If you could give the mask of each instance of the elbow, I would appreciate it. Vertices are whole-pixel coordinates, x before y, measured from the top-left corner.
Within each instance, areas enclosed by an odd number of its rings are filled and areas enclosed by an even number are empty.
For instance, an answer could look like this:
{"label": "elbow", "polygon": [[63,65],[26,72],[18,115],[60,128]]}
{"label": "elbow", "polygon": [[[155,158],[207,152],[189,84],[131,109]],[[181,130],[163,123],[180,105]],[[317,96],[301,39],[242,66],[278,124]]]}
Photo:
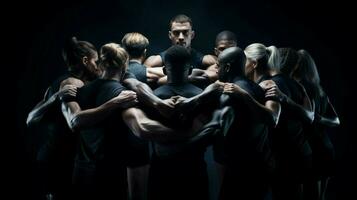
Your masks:
{"label": "elbow", "polygon": [[72,132],[78,131],[81,127],[80,126],[81,122],[80,124],[80,118],[77,116],[75,116],[70,120],[69,127],[70,128]]}
{"label": "elbow", "polygon": [[33,125],[40,120],[39,119],[39,118],[34,116],[34,115],[30,113],[27,118],[26,120],[26,124],[28,128],[29,127]]}
{"label": "elbow", "polygon": [[307,121],[310,125],[311,124],[314,122],[315,118],[315,113],[313,112],[308,112],[307,117]]}

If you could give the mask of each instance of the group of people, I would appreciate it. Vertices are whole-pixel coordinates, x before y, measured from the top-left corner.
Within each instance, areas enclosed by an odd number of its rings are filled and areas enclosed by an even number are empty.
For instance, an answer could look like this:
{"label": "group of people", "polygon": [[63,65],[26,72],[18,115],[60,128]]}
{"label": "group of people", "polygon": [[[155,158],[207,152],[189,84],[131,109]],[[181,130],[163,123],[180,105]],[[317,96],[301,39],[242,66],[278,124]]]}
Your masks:
{"label": "group of people", "polygon": [[150,42],[142,33],[126,33],[120,44],[110,43],[101,46],[99,53],[91,43],[71,38],[64,44],[63,57],[69,71],[53,82],[48,88],[43,98],[28,115],[27,125],[40,123],[44,128],[44,137],[37,151],[37,178],[39,183],[39,196],[43,199],[145,199],[155,200],[198,199],[209,199],[209,180],[204,156],[208,147],[212,147],[212,153],[217,166],[219,199],[244,199],[263,200],[270,196],[275,200],[300,199],[323,200],[329,177],[334,173],[334,150],[325,128],[339,126],[339,119],[328,97],[321,86],[318,72],[314,60],[306,50],[297,51],[291,48],[279,48],[255,42],[244,49],[240,48],[235,34],[229,31],[222,31],[216,37],[214,55],[204,55],[190,46],[195,34],[192,21],[188,16],[180,14],[171,19],[169,26],[169,38],[173,45],[159,54],[147,57],[146,53]]}

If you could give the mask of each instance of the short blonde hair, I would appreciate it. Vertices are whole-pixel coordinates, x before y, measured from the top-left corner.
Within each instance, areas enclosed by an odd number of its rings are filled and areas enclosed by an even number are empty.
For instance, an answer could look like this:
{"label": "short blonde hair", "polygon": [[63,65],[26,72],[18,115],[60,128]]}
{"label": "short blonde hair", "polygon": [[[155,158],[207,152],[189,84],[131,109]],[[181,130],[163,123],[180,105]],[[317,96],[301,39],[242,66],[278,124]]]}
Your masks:
{"label": "short blonde hair", "polygon": [[148,46],[149,45],[149,41],[145,36],[140,33],[134,32],[130,33],[127,33],[123,38],[121,42],[122,42],[123,48],[127,51],[130,56],[130,57],[137,58],[143,55],[143,54],[145,50]]}
{"label": "short blonde hair", "polygon": [[100,52],[100,57],[101,61],[100,66],[105,69],[110,67],[112,68],[116,68],[120,69],[124,67],[125,69],[129,58],[129,57],[127,53],[124,48],[120,47],[120,45],[115,43],[109,43],[102,46]]}

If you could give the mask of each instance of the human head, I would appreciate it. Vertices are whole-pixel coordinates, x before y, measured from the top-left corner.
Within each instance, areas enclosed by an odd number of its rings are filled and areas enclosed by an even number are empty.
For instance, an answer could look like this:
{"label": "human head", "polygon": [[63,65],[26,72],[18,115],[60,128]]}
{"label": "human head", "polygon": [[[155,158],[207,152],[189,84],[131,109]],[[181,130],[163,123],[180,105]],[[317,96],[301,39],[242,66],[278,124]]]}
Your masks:
{"label": "human head", "polygon": [[236,47],[237,45],[237,40],[236,36],[233,32],[226,30],[221,32],[216,36],[215,44],[215,48],[214,48],[216,56],[219,56],[220,53],[227,48],[232,47]]}
{"label": "human head", "polygon": [[319,75],[315,62],[312,57],[306,50],[302,49],[297,52],[299,56],[299,57],[296,68],[295,69],[292,73],[293,78],[297,79],[298,80],[305,80],[311,82],[315,85],[319,85],[320,83],[320,79]]}
{"label": "human head", "polygon": [[175,80],[181,79],[186,77],[187,78],[189,74],[191,66],[189,64],[190,59],[190,55],[187,49],[179,45],[173,45],[167,50],[164,58],[165,60],[165,64],[164,71],[168,76],[168,78],[173,79],[177,79]]}
{"label": "human head", "polygon": [[115,43],[109,43],[102,46],[100,52],[100,67],[104,70],[119,70],[121,71],[121,75],[123,76],[126,70],[128,63],[129,56],[125,50],[124,48],[120,47],[120,45]]}
{"label": "human head", "polygon": [[191,41],[194,37],[195,33],[193,30],[193,26],[192,21],[188,16],[181,14],[180,14],[171,19],[169,26],[169,37],[172,43],[172,45],[180,45],[186,48],[190,48],[191,46]]}
{"label": "human head", "polygon": [[130,58],[138,58],[145,57],[146,51],[149,44],[149,42],[147,38],[143,35],[139,33],[135,32],[131,32],[133,33],[126,33],[121,42],[123,47],[127,52],[128,53]]}
{"label": "human head", "polygon": [[246,60],[246,57],[243,50],[238,47],[230,47],[221,52],[218,58],[219,71],[218,76],[219,74],[219,80],[225,82],[231,82],[235,77],[239,76],[243,76],[244,74],[243,72]]}
{"label": "human head", "polygon": [[69,39],[65,42],[65,44],[62,53],[63,58],[67,66],[69,71],[73,73],[82,73],[89,78],[93,78],[97,77],[100,73],[101,72],[97,66],[96,63],[98,59],[98,54],[96,48],[90,43],[86,41],[80,41],[75,38],[77,37],[73,37]]}
{"label": "human head", "polygon": [[290,76],[292,76],[292,73],[296,67],[299,57],[297,51],[291,48],[278,48],[281,59],[281,72]]}
{"label": "human head", "polygon": [[267,71],[274,70],[279,71],[281,62],[280,61],[280,57],[278,51],[278,50],[275,46],[271,46],[267,47],[264,45],[260,43],[254,43],[246,47],[244,51],[247,59],[246,61],[245,70],[245,74],[251,79],[253,74],[255,70],[261,71]]}

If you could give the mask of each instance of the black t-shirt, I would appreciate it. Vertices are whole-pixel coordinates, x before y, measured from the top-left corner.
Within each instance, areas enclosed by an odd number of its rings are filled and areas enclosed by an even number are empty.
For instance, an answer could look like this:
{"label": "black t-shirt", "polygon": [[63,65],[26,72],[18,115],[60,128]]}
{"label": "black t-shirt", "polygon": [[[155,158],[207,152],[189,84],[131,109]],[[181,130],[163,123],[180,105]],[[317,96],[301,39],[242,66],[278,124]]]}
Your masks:
{"label": "black t-shirt", "polygon": [[[61,105],[60,101],[56,101],[49,109],[44,115],[42,122],[43,126],[41,126],[40,134],[38,140],[39,146],[37,154],[37,160],[42,161],[47,161],[51,160],[51,162],[61,157],[65,159],[68,155],[68,159],[73,159],[73,147],[71,147],[75,145],[75,139],[64,118],[61,111]],[[60,87],[61,82],[66,79],[73,76],[66,74],[56,79],[49,87],[49,90],[45,99],[46,101],[58,91]]]}
{"label": "black t-shirt", "polygon": [[136,78],[140,81],[144,83],[147,83],[146,68],[145,66],[137,62],[133,61],[129,61],[128,72],[134,74]]}
{"label": "black t-shirt", "polygon": [[[191,58],[190,63],[192,67],[192,68],[205,69],[202,62],[203,62],[203,59],[204,55],[196,50],[192,48],[191,48],[190,52]],[[166,52],[166,51],[159,53],[160,57],[161,56],[164,66],[165,64],[165,58],[164,60]]]}
{"label": "black t-shirt", "polygon": [[[224,151],[225,159],[228,165],[235,166],[247,170],[263,173],[268,172],[265,170],[270,170],[272,156],[268,136],[268,127],[266,123],[255,116],[243,100],[238,98],[231,97],[227,97],[227,95],[222,95],[221,100],[222,106],[230,105],[235,109],[236,116],[234,121],[226,136],[224,144]],[[249,93],[253,98],[261,104],[264,105],[266,101],[264,91],[258,84],[244,77],[236,77],[233,82]]]}
{"label": "black t-shirt", "polygon": [[[85,128],[80,131],[80,150],[77,156],[77,160],[92,162],[102,161],[104,159],[108,159],[108,161],[117,160],[116,158],[123,160],[124,153],[126,145],[127,133],[127,129],[121,117],[120,110],[118,110],[102,121],[97,123],[93,127]],[[97,107],[118,95],[125,89],[118,81],[112,80],[98,79],[79,89],[77,96],[77,99],[79,104],[83,110]]]}
{"label": "black t-shirt", "polygon": [[[304,130],[304,124],[301,119],[298,118],[296,113],[291,110],[284,104],[282,104],[281,114],[278,125],[273,129],[271,131],[272,147],[277,159],[277,167],[280,172],[284,173],[283,177],[294,177],[299,179],[303,178],[303,174],[311,167],[311,148],[307,141],[306,133]],[[294,80],[283,74],[279,74],[274,76],[265,78],[266,80],[271,79],[276,83],[280,90],[296,103],[301,105],[303,104],[304,92],[302,87]]]}
{"label": "black t-shirt", "polygon": [[[202,92],[203,91],[199,88],[189,83],[186,83],[182,84],[170,84],[164,85],[154,90],[154,94],[157,96],[162,99],[167,99],[177,95],[182,96],[188,98],[192,97]],[[156,115],[155,118],[159,120],[161,122],[170,127],[174,127],[176,129],[182,129],[183,127],[192,126],[187,124],[183,124],[179,122],[179,117],[173,117],[168,120]],[[193,157],[197,157],[197,159],[203,159],[203,154],[204,150],[200,149],[189,149],[189,152],[185,152],[179,153],[183,155],[177,155],[176,158],[180,157],[184,159],[186,158]]]}

